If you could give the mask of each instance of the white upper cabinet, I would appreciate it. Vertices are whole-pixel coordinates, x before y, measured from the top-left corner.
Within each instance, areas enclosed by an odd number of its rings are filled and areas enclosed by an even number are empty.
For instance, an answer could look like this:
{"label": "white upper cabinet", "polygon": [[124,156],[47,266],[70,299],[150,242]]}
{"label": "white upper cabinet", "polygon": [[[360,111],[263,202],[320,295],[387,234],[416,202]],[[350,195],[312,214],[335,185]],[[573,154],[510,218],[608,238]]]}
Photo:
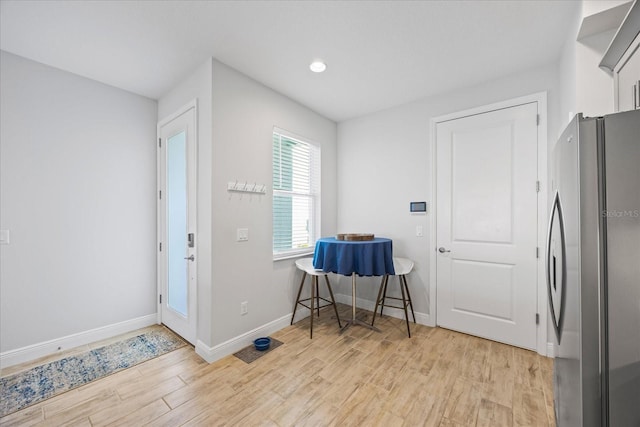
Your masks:
{"label": "white upper cabinet", "polygon": [[624,111],[636,109],[640,109],[640,1],[635,0],[632,4],[600,63],[600,67],[613,72],[614,84],[614,105],[616,111]]}
{"label": "white upper cabinet", "polygon": [[638,35],[632,44],[625,53],[614,69],[614,102],[616,111],[626,111],[636,109],[640,109],[640,35]]}

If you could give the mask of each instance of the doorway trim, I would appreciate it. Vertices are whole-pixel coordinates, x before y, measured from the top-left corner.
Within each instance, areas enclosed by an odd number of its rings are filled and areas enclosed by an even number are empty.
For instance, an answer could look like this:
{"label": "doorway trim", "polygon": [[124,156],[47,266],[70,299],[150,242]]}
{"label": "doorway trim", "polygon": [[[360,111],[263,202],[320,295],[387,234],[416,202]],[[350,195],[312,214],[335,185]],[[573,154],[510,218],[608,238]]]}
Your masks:
{"label": "doorway trim", "polygon": [[428,217],[430,232],[428,242],[429,263],[430,267],[429,278],[429,326],[436,326],[437,322],[437,270],[436,248],[437,244],[437,175],[436,130],[437,124],[448,121],[501,109],[509,108],[528,103],[537,102],[538,108],[539,122],[537,128],[538,147],[537,152],[537,174],[540,187],[538,195],[537,210],[537,246],[539,250],[536,269],[537,273],[536,283],[537,287],[537,313],[539,313],[539,324],[537,325],[536,350],[540,355],[553,356],[553,348],[548,346],[547,335],[548,304],[545,277],[545,260],[548,200],[548,182],[547,167],[548,149],[547,126],[547,91],[532,94],[431,118],[430,127],[429,151],[431,158],[431,213]]}
{"label": "doorway trim", "polygon": [[[165,267],[164,256],[160,249],[163,234],[162,207],[162,201],[160,198],[160,192],[162,187],[161,178],[161,169],[162,151],[159,142],[162,127],[166,125],[192,109],[194,110],[194,130],[193,132],[196,162],[194,164],[196,207],[198,203],[197,198],[197,194],[199,186],[198,179],[198,162],[199,142],[198,104],[197,98],[190,101],[176,110],[168,116],[158,121],[157,125],[156,146],[156,199],[157,213],[156,224],[157,234],[156,246],[157,262],[156,266],[157,284],[157,289],[155,299],[157,310],[156,318],[158,324],[162,324],[162,304],[160,300],[164,285],[161,270]],[[198,305],[197,301],[198,293],[198,276],[199,263],[196,263],[196,278],[195,295],[193,296],[196,300],[193,314],[196,324],[195,328],[196,332],[195,340],[197,340],[198,320]],[[197,249],[198,235],[197,225],[198,221],[198,212],[196,208],[196,218],[195,222],[196,226],[196,253],[198,253]]]}

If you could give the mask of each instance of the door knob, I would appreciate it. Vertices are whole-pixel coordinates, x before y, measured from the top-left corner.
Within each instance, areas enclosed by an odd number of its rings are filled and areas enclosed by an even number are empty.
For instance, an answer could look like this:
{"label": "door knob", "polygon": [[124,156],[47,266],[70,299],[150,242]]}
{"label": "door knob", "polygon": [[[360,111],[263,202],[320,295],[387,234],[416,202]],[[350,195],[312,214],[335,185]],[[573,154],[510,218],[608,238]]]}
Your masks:
{"label": "door knob", "polygon": [[188,257],[183,258],[186,260],[194,261],[195,260],[195,256],[193,254]]}
{"label": "door knob", "polygon": [[448,250],[447,250],[443,247],[441,247],[437,250],[441,253],[447,253],[452,251]]}

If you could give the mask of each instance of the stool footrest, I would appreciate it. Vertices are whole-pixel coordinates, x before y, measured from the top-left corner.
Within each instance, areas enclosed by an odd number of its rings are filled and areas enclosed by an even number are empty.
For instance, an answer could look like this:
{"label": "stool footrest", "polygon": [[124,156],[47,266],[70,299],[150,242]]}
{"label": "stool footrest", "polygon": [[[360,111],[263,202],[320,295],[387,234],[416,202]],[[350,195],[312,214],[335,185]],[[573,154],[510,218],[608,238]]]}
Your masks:
{"label": "stool footrest", "polygon": [[[392,299],[396,300],[403,301],[403,299],[398,297],[386,296],[385,299]],[[379,300],[380,302],[383,300]]]}
{"label": "stool footrest", "polygon": [[393,308],[399,309],[402,310],[410,305],[409,304],[408,302],[407,302],[404,307],[400,306],[385,304],[384,303],[384,307]]}
{"label": "stool footrest", "polygon": [[[327,303],[322,305],[317,305],[313,307],[314,310],[324,308],[334,304],[332,302],[327,299],[321,297],[319,298],[323,301]],[[299,301],[298,300],[298,304],[311,310],[311,306],[304,304],[304,301],[308,301],[312,299],[310,298],[306,298]]]}
{"label": "stool footrest", "polygon": [[[387,296],[388,280],[389,276],[384,276],[380,285],[373,314],[372,325],[374,324],[378,309],[380,306],[380,311],[379,315],[382,316],[384,307],[394,308],[396,309],[403,310],[406,323],[408,336],[411,337],[411,333],[409,323],[409,313],[407,309],[409,308],[413,317],[413,322],[416,323],[416,321],[411,298],[405,275],[401,274],[397,274],[400,284],[400,290],[403,297]],[[393,300],[400,301],[402,305],[387,304],[387,300]]]}
{"label": "stool footrest", "polygon": [[[327,275],[323,274],[329,294],[330,300],[320,296],[319,287],[319,274],[315,271],[311,272],[304,262],[310,263],[310,259],[296,261],[296,266],[304,272],[301,279],[292,315],[290,324],[293,324],[298,306],[298,304],[310,310],[310,338],[313,338],[314,311],[316,311],[319,318],[321,309],[332,305],[340,328],[342,327],[333,292]],[[301,298],[301,294],[305,283],[305,280],[308,275],[312,276],[310,297],[306,298]]]}

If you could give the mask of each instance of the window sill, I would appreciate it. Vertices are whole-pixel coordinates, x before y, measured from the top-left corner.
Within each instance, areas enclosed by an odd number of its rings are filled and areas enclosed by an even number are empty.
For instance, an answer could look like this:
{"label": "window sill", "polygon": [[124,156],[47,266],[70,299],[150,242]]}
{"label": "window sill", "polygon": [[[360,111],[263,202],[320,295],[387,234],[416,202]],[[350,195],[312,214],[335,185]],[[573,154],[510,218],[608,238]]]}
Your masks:
{"label": "window sill", "polygon": [[314,249],[310,248],[308,251],[291,253],[281,255],[272,257],[274,262],[291,259],[303,257],[314,254]]}

